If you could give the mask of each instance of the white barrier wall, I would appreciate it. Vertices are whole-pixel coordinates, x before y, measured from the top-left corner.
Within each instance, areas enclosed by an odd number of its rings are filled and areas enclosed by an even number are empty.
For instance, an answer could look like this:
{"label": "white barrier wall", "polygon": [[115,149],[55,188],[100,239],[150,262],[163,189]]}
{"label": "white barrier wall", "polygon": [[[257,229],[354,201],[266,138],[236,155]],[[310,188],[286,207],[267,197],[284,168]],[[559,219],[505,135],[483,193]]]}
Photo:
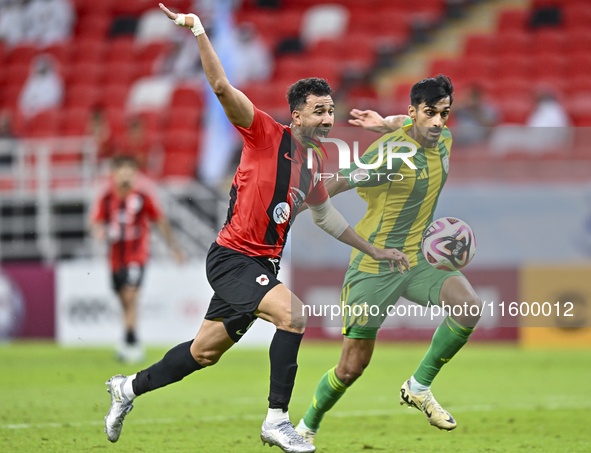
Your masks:
{"label": "white barrier wall", "polygon": [[[205,262],[192,262],[180,267],[173,263],[151,261],[147,267],[140,295],[138,336],[145,345],[170,346],[193,338],[198,331],[213,293],[205,274]],[[103,261],[74,260],[58,263],[56,271],[56,338],[60,344],[71,346],[97,346],[114,345],[123,340],[124,331],[120,305],[111,287],[111,275],[107,263]],[[259,319],[240,342],[240,345],[268,345],[275,330],[274,326]]]}

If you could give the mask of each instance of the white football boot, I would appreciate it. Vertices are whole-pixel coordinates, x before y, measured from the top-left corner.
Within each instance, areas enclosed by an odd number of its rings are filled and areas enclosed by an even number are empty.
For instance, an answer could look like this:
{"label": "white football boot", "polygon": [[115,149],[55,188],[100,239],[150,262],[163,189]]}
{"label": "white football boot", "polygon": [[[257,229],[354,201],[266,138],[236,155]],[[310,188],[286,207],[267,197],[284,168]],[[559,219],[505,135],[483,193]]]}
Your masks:
{"label": "white football boot", "polygon": [[312,453],[316,451],[315,447],[296,432],[292,423],[288,420],[275,424],[271,423],[264,419],[261,429],[261,439],[264,445],[268,443],[270,447],[276,445],[286,453]]}
{"label": "white football boot", "polygon": [[105,383],[109,387],[107,389],[111,396],[111,406],[105,418],[105,427],[104,432],[107,432],[107,437],[110,442],[117,442],[120,436],[123,422],[125,417],[133,408],[132,401],[125,397],[122,388],[129,377],[122,375],[115,375]]}

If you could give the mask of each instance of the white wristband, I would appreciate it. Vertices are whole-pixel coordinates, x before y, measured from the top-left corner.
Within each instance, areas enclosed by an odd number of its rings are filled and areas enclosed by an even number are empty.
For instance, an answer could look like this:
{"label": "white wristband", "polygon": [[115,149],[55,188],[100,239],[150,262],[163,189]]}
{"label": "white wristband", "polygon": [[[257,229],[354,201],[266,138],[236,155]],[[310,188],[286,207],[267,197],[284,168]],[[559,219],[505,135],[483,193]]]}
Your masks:
{"label": "white wristband", "polygon": [[193,18],[194,24],[191,30],[195,36],[199,36],[205,32],[204,28],[199,18],[194,14],[180,14],[180,12],[175,20],[174,19],[175,24],[182,26],[186,26],[185,23],[185,19],[187,16]]}

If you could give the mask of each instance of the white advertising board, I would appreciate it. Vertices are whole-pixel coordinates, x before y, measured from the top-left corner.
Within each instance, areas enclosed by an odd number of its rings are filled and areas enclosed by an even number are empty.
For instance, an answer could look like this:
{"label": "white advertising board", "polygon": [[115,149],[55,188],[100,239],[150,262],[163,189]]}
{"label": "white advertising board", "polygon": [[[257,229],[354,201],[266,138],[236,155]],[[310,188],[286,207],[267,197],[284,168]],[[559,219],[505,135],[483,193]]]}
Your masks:
{"label": "white advertising board", "polygon": [[[206,278],[204,261],[196,261],[179,266],[171,262],[152,262],[147,265],[139,298],[138,337],[146,345],[170,346],[194,338],[201,324],[213,292]],[[75,260],[58,263],[56,270],[56,338],[60,344],[70,346],[99,346],[114,345],[122,341],[124,330],[120,305],[111,287],[111,274],[106,262],[93,260]],[[275,326],[259,319],[240,342],[239,345],[268,345],[275,330]]]}

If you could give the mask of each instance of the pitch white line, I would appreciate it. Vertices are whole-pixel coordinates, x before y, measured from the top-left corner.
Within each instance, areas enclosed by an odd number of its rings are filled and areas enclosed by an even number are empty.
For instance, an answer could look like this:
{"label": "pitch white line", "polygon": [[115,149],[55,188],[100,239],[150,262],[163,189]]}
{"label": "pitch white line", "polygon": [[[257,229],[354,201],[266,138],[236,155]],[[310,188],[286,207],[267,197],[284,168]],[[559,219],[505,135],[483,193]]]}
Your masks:
{"label": "pitch white line", "polygon": [[[536,410],[591,409],[591,404],[584,405],[571,403],[552,403],[546,404],[539,403],[535,404],[520,404],[509,406],[494,405],[446,406],[451,413],[464,412],[490,412],[500,410],[523,410],[527,411]],[[228,422],[233,421],[263,421],[264,413],[260,414],[250,414],[238,416],[207,416],[196,419],[176,419],[172,418],[152,419],[137,419],[127,420],[126,424],[138,425],[153,424],[196,423]],[[420,415],[420,411],[415,410],[409,411],[397,409],[338,411],[330,412],[330,416],[340,418],[365,417]],[[89,426],[101,426],[105,424],[101,419],[83,422],[49,423],[27,424],[8,424],[0,425],[0,429],[28,429],[84,427]]]}

